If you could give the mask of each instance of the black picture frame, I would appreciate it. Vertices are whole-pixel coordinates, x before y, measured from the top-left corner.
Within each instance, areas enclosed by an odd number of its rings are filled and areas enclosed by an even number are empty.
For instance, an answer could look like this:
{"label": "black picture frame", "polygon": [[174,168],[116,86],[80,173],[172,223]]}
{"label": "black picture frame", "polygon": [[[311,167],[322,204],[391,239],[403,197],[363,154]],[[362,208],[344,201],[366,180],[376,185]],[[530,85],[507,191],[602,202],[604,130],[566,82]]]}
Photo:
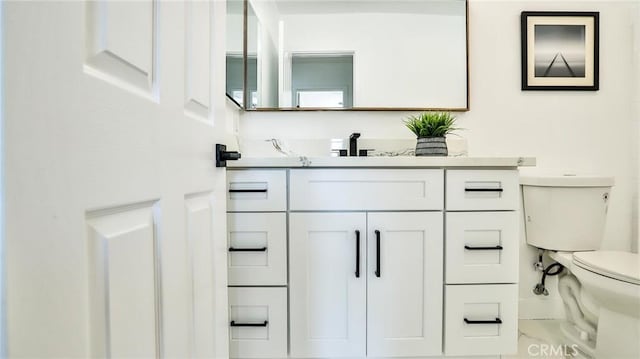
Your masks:
{"label": "black picture frame", "polygon": [[521,16],[521,62],[522,90],[563,91],[571,90],[584,91],[599,91],[599,12],[541,11],[522,11]]}

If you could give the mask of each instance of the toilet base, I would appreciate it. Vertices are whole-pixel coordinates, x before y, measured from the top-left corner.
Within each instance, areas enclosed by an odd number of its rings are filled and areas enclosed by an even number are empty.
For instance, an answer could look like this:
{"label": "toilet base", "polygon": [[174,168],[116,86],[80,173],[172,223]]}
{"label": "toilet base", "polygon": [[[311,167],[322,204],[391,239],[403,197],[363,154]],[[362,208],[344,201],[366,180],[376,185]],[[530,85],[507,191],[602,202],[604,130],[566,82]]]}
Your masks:
{"label": "toilet base", "polygon": [[571,357],[578,358],[591,359],[596,357],[595,348],[595,342],[590,340],[585,340],[581,339],[580,335],[580,331],[571,323],[565,320],[560,324],[560,329],[564,337],[564,344],[568,347],[574,349],[573,345],[577,345],[577,354]]}

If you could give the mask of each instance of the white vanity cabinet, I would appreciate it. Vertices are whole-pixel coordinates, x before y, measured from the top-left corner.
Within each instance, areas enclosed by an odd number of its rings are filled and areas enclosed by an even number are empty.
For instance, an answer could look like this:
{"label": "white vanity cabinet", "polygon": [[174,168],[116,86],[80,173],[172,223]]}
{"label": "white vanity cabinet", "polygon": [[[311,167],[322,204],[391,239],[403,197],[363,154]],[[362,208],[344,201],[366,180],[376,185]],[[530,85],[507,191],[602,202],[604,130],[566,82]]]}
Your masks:
{"label": "white vanity cabinet", "polygon": [[359,213],[338,212],[334,213],[290,213],[290,296],[291,356],[296,358],[335,357],[394,357],[439,355],[441,351],[442,303],[442,212],[391,212]]}
{"label": "white vanity cabinet", "polygon": [[403,357],[441,355],[442,332],[443,196],[444,170],[437,169],[323,169],[323,170],[290,170],[290,243],[289,252],[290,274],[290,296],[291,356],[296,358],[335,357]]}
{"label": "white vanity cabinet", "polygon": [[[518,214],[518,175],[515,164],[495,167],[385,168],[327,168],[243,169],[229,170],[230,206],[230,245],[270,249],[230,260],[230,284],[241,286],[269,286],[274,292],[263,297],[258,290],[236,288],[230,302],[231,312],[263,326],[246,330],[234,328],[231,358],[309,358],[462,357],[513,354],[517,349]],[[282,316],[288,331],[288,339],[282,335]],[[267,326],[274,319],[273,336]],[[443,159],[442,163],[469,160]],[[283,304],[283,291],[289,292]],[[246,310],[249,304],[257,309]],[[288,306],[288,314],[281,309]]]}

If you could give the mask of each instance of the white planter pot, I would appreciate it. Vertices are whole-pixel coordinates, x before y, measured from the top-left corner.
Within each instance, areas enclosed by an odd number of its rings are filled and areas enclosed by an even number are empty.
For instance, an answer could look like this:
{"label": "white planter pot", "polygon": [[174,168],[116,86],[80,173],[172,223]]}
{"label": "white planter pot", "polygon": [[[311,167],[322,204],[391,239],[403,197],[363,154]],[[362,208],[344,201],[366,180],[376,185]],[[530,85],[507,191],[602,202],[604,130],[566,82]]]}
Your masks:
{"label": "white planter pot", "polygon": [[423,137],[417,139],[417,142],[415,154],[417,156],[448,156],[448,151],[446,142],[445,137]]}

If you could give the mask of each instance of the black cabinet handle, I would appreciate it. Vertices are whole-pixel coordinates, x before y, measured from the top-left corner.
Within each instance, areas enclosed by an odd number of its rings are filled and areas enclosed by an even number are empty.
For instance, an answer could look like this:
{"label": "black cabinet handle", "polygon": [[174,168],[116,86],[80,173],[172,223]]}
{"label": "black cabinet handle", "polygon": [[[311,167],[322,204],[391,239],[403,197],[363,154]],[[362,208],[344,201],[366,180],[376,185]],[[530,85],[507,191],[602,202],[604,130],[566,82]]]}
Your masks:
{"label": "black cabinet handle", "polygon": [[503,192],[503,189],[501,188],[465,188],[465,192]]}
{"label": "black cabinet handle", "polygon": [[265,320],[263,323],[236,323],[235,321],[231,321],[230,324],[231,327],[265,327],[268,325],[268,321]]}
{"label": "black cabinet handle", "polygon": [[229,252],[263,252],[267,251],[267,247],[253,248],[239,248],[229,247]]}
{"label": "black cabinet handle", "polygon": [[355,277],[358,278],[360,277],[360,232],[359,230],[355,230],[356,238],[356,266]]}
{"label": "black cabinet handle", "polygon": [[500,318],[495,318],[495,320],[470,320],[466,318],[464,318],[464,322],[467,324],[502,324],[502,322]]}
{"label": "black cabinet handle", "polygon": [[381,238],[380,232],[379,230],[375,230],[376,238],[376,269],[375,274],[378,279],[381,275],[380,256],[380,244]]}
{"label": "black cabinet handle", "polygon": [[229,193],[264,193],[268,191],[267,189],[229,189]]}
{"label": "black cabinet handle", "polygon": [[468,250],[503,250],[503,248],[501,245],[491,246],[480,246],[474,247],[466,245],[463,247]]}

